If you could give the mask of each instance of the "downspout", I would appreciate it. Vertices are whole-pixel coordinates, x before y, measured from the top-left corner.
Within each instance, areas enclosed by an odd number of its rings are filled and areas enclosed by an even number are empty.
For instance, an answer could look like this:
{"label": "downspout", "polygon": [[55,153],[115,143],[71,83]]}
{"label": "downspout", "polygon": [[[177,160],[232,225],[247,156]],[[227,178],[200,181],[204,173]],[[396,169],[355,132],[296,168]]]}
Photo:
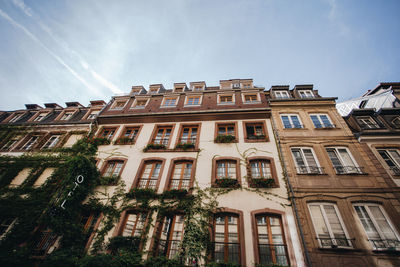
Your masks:
{"label": "downspout", "polygon": [[[309,254],[307,248],[304,236],[302,227],[301,225],[297,207],[295,200],[294,192],[288,176],[287,174],[287,170],[286,165],[283,159],[283,156],[281,143],[278,131],[277,130],[272,114],[271,115],[271,120],[273,128],[273,130],[276,141],[278,145],[278,150],[279,156],[286,180],[289,190],[289,197],[293,207],[296,219],[296,221],[299,231],[304,252],[307,267],[311,267],[312,266]],[[268,103],[270,104],[270,102],[268,99]]]}

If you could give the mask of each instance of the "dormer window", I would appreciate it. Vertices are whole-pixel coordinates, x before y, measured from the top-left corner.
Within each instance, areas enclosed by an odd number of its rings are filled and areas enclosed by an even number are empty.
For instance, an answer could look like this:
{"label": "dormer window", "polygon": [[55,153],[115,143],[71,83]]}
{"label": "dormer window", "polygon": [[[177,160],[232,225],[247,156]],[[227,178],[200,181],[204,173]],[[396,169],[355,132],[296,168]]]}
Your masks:
{"label": "dormer window", "polygon": [[132,90],[131,93],[131,95],[136,95],[140,94],[140,90]]}
{"label": "dormer window", "polygon": [[69,120],[72,116],[74,113],[73,111],[67,111],[69,112],[65,112],[61,118],[60,120]]}
{"label": "dormer window", "polygon": [[251,84],[249,83],[245,83],[241,85],[243,85],[243,88],[247,89],[251,88]]}
{"label": "dormer window", "polygon": [[93,119],[95,119],[98,114],[99,114],[100,110],[95,110],[97,111],[92,111],[87,118],[88,120]]}
{"label": "dormer window", "polygon": [[125,100],[118,100],[116,101],[115,101],[113,106],[112,109],[118,110],[122,110],[124,107],[127,101]]}
{"label": "dormer window", "polygon": [[167,97],[163,99],[162,107],[174,107],[176,106],[178,101],[178,97]]}
{"label": "dormer window", "polygon": [[313,94],[312,90],[299,90],[298,92],[300,96],[300,98],[314,98],[314,94]]}
{"label": "dormer window", "polygon": [[361,116],[356,118],[358,122],[360,125],[361,129],[377,129],[381,127],[378,124],[372,117],[368,116]]}
{"label": "dormer window", "polygon": [[150,91],[150,94],[154,94],[158,93],[158,88],[152,88],[154,89],[150,89],[149,93]]}
{"label": "dormer window", "polygon": [[21,119],[24,114],[23,113],[19,114],[15,114],[12,119],[11,118],[9,122],[13,123],[19,121],[17,120]]}
{"label": "dormer window", "polygon": [[259,95],[258,93],[247,93],[242,95],[242,99],[243,103],[247,104],[258,103],[260,102]]}
{"label": "dormer window", "polygon": [[203,90],[203,86],[194,86],[193,89],[195,91],[202,91]]}
{"label": "dormer window", "polygon": [[240,84],[238,83],[233,83],[233,88],[240,88]]}
{"label": "dormer window", "polygon": [[177,87],[179,88],[175,88],[175,92],[183,92],[183,88],[181,87]]}
{"label": "dormer window", "polygon": [[286,99],[290,98],[290,97],[287,91],[275,91],[275,93],[274,93],[276,98],[281,99]]}
{"label": "dormer window", "polygon": [[41,113],[33,120],[36,122],[42,121],[47,115],[49,113]]}
{"label": "dormer window", "polygon": [[141,108],[145,108],[145,107],[147,104],[149,100],[150,99],[135,99],[134,103],[133,104],[132,108],[140,109]]}
{"label": "dormer window", "polygon": [[398,116],[391,121],[394,127],[398,129],[400,128],[400,116]]}
{"label": "dormer window", "polygon": [[235,102],[235,98],[233,94],[225,94],[223,95],[218,95],[218,104],[221,105],[227,105],[234,104]]}

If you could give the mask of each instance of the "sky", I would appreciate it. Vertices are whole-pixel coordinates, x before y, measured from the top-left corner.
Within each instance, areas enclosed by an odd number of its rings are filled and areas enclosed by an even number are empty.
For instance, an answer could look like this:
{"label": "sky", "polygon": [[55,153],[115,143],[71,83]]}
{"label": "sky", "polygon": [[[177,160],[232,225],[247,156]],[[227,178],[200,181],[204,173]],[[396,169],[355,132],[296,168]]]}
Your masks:
{"label": "sky", "polygon": [[255,85],[269,88],[273,85],[313,84],[322,96],[339,97],[338,102],[357,97],[381,82],[400,82],[400,1],[327,0],[144,0],[0,0],[0,110],[24,109],[26,104],[57,103],[65,107],[65,102],[76,101],[88,106],[90,100],[110,100],[113,95],[128,94],[132,85],[144,85],[147,89],[150,84],[161,83],[167,88],[172,88],[174,82],[205,81],[208,86],[217,86],[222,79],[253,78]]}

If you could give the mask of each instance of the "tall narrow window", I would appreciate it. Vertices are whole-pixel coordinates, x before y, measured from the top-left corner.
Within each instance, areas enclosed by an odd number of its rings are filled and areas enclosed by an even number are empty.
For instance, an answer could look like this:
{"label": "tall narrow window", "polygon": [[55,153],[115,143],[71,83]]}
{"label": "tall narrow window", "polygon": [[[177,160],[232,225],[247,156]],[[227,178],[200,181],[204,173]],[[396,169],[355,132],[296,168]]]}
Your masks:
{"label": "tall narrow window", "polygon": [[316,129],[317,128],[333,128],[334,126],[331,122],[328,116],[329,115],[323,114],[311,114],[310,117]]}
{"label": "tall narrow window", "polygon": [[24,145],[22,148],[22,150],[28,150],[32,149],[37,142],[39,138],[39,136],[32,136]]}
{"label": "tall narrow window", "polygon": [[141,238],[144,233],[146,223],[148,215],[148,214],[143,212],[141,213],[127,213],[124,220],[121,231],[120,230],[120,235],[129,237],[131,236]]}
{"label": "tall narrow window", "polygon": [[284,128],[288,129],[289,128],[303,128],[303,127],[298,116],[299,115],[293,114],[284,114],[286,115],[281,115],[281,119],[284,126]]}
{"label": "tall narrow window", "polygon": [[160,225],[156,252],[157,256],[164,256],[169,259],[171,259],[178,255],[181,242],[182,242],[184,231],[184,215],[171,215],[165,217]]}
{"label": "tall narrow window", "polygon": [[160,174],[161,166],[162,166],[161,162],[147,162],[144,167],[137,186],[139,188],[143,188],[143,189],[147,188],[152,189],[156,189],[157,184]]}
{"label": "tall narrow window", "polygon": [[398,149],[378,149],[378,151],[381,156],[389,167],[392,172],[392,174],[396,175],[400,175],[400,153]]}
{"label": "tall narrow window", "polygon": [[216,179],[237,179],[237,172],[236,170],[237,166],[237,162],[232,160],[221,160],[217,161],[217,172]]}
{"label": "tall narrow window", "polygon": [[317,238],[321,247],[353,247],[346,233],[339,213],[337,209],[336,205],[328,203],[313,203],[309,205],[310,211],[315,231],[317,235]]}
{"label": "tall narrow window", "polygon": [[191,144],[196,145],[198,136],[198,128],[200,128],[196,125],[197,126],[182,126],[180,140],[179,138],[179,143],[182,144]]}
{"label": "tall narrow window", "polygon": [[294,158],[297,170],[297,173],[302,174],[321,174],[323,173],[323,169],[319,166],[317,161],[311,148],[293,148],[291,149],[293,157]]}
{"label": "tall narrow window", "polygon": [[105,173],[104,171],[103,177],[118,177],[120,176],[123,165],[123,162],[121,161],[109,161],[106,166]]}
{"label": "tall narrow window", "polygon": [[289,261],[288,258],[288,252],[287,247],[285,243],[285,239],[282,224],[281,218],[277,216],[265,214],[261,214],[256,216],[256,231],[258,247],[258,263],[264,265],[271,265],[275,264],[281,266],[287,266]]}
{"label": "tall narrow window", "polygon": [[214,221],[214,246],[213,257],[215,262],[224,263],[232,263],[241,264],[241,257],[240,238],[239,234],[240,230],[239,221],[239,217],[235,214],[216,214]]}
{"label": "tall narrow window", "polygon": [[370,242],[375,249],[393,249],[400,250],[400,241],[399,236],[394,229],[391,222],[385,215],[381,206],[376,204],[355,204],[354,207],[364,229],[367,235]]}
{"label": "tall narrow window", "polygon": [[58,143],[60,139],[61,135],[57,134],[59,135],[51,135],[49,139],[47,141],[42,147],[42,149],[46,149],[55,147]]}
{"label": "tall narrow window", "polygon": [[155,136],[152,141],[153,144],[157,144],[161,145],[168,146],[172,130],[172,126],[158,126],[156,130]]}
{"label": "tall narrow window", "polygon": [[86,239],[86,244],[95,229],[95,227],[99,219],[100,215],[100,213],[98,212],[84,212],[82,216],[80,221],[84,228],[84,231]]}
{"label": "tall narrow window", "polygon": [[50,249],[51,249],[55,242],[57,238],[57,235],[49,229],[45,230],[42,230],[38,233],[37,234],[34,240],[34,243],[33,256],[44,256],[49,253],[51,253]]}
{"label": "tall narrow window", "polygon": [[358,167],[355,161],[345,147],[339,147],[337,148],[326,148],[326,150],[335,170],[337,174],[343,174],[356,173],[361,174],[363,170],[359,167]]}
{"label": "tall narrow window", "polygon": [[173,174],[170,183],[169,189],[181,189],[188,190],[190,186],[190,182],[191,180],[193,163],[191,162],[178,162],[174,164]]}

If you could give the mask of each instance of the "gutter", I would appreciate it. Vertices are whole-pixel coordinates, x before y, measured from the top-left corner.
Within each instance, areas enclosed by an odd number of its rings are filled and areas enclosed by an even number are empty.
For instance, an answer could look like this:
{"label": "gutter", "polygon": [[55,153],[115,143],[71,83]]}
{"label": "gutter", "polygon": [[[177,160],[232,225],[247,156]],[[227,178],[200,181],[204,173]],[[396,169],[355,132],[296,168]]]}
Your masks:
{"label": "gutter", "polygon": [[277,129],[272,114],[271,115],[271,120],[273,128],[274,135],[277,143],[278,145],[278,150],[279,156],[284,173],[284,176],[286,179],[287,184],[289,188],[289,197],[293,207],[299,232],[300,235],[305,257],[307,267],[311,267],[312,266],[311,261],[306,244],[305,239],[298,212],[297,206],[295,200],[294,192],[289,178],[287,174],[287,170],[285,162],[283,160],[283,156],[281,143],[278,131],[275,129]]}

